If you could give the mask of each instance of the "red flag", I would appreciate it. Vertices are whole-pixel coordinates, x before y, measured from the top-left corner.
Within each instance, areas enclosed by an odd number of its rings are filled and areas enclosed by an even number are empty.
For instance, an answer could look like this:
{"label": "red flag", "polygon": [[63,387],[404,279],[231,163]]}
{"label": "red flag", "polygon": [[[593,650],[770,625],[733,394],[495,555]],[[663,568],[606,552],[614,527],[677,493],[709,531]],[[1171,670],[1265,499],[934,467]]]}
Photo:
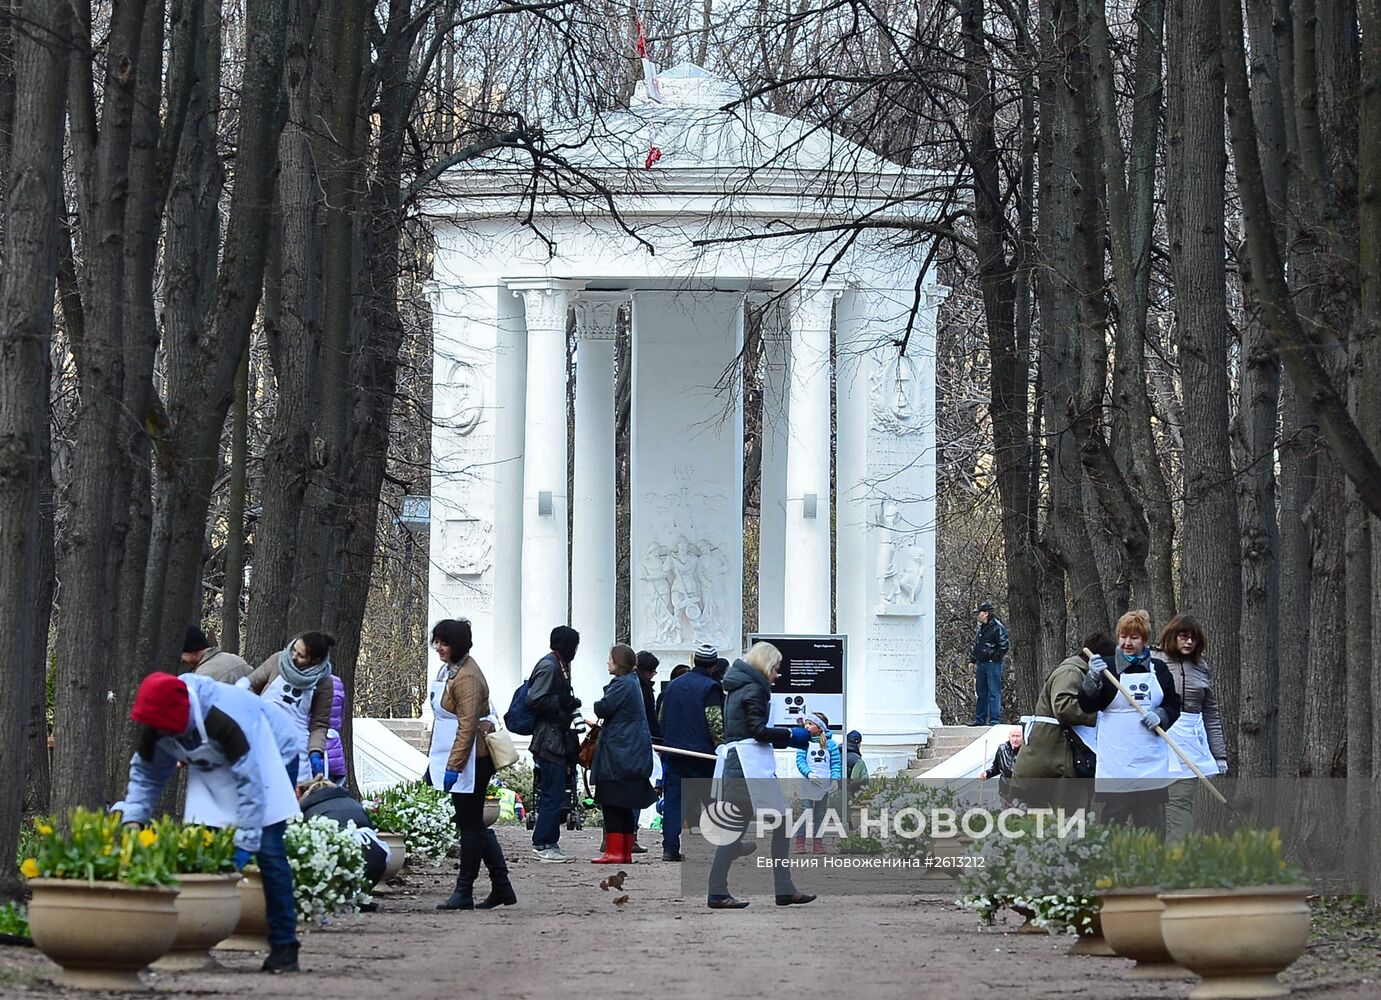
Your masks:
{"label": "red flag", "polygon": [[651,169],[662,157],[662,151],[655,145],[650,147],[649,151],[645,160],[645,169]]}
{"label": "red flag", "polygon": [[641,19],[635,19],[637,33],[636,42],[636,50],[643,67],[645,83],[649,99],[661,104],[662,96],[656,78],[656,66],[648,57],[647,44]]}

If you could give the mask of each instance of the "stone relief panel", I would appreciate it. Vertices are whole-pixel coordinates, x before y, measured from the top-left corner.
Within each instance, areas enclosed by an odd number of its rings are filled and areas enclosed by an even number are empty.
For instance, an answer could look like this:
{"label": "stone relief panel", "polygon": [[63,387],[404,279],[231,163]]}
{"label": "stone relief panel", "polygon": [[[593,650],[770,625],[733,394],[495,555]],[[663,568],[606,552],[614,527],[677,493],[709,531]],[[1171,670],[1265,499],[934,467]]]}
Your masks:
{"label": "stone relief panel", "polygon": [[918,543],[916,530],[905,523],[895,501],[882,501],[878,507],[878,513],[874,526],[879,536],[877,549],[876,578],[878,598],[874,613],[878,615],[905,616],[919,616],[922,612],[920,597],[926,570],[923,552]]}
{"label": "stone relief panel", "polygon": [[448,577],[474,577],[485,573],[492,565],[493,537],[493,525],[486,519],[475,517],[455,517],[444,520],[442,542],[439,559],[440,567]]}
{"label": "stone relief panel", "polygon": [[663,647],[692,645],[703,641],[726,647],[734,644],[736,623],[728,621],[731,605],[727,599],[729,564],[722,547],[707,536],[697,523],[713,522],[715,513],[725,505],[725,498],[718,494],[692,493],[689,485],[685,485],[673,495],[644,494],[643,499],[653,518],[651,538],[637,558],[639,579],[643,582],[640,645]]}
{"label": "stone relief panel", "polygon": [[483,420],[485,404],[484,378],[475,365],[464,361],[455,361],[451,365],[444,380],[436,386],[437,392],[436,418],[440,425],[461,436],[468,436],[477,429]]}
{"label": "stone relief panel", "polygon": [[922,384],[916,360],[909,356],[899,354],[889,360],[876,366],[870,376],[870,400],[874,427],[878,430],[899,435],[917,434],[922,430],[924,409],[921,391]]}

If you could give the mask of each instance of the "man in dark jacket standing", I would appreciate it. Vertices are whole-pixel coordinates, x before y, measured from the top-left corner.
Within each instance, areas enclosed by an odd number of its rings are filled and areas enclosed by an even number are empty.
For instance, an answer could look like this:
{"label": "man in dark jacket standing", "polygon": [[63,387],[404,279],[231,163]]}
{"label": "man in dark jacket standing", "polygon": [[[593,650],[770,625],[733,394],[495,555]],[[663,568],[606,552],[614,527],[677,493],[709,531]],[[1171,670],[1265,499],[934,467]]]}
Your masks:
{"label": "man in dark jacket standing", "polygon": [[998,724],[1001,720],[1001,691],[1004,659],[1010,651],[1010,642],[1004,624],[995,617],[993,605],[986,601],[981,603],[975,611],[978,621],[974,644],[969,659],[969,665],[975,669],[976,705],[972,726]]}
{"label": "man in dark jacket standing", "polygon": [[571,664],[579,644],[579,633],[564,624],[553,629],[550,636],[551,652],[542,658],[535,667],[528,683],[527,704],[536,719],[531,739],[530,751],[538,768],[537,784],[538,813],[532,839],[533,853],[539,860],[552,863],[570,862],[574,859],[559,849],[562,812],[567,802],[567,773],[579,754],[579,742],[572,728],[572,716],[581,706],[580,700],[574,696],[571,683]]}
{"label": "man in dark jacket standing", "polygon": [[[695,651],[692,669],[670,683],[664,692],[660,723],[663,745],[713,755],[718,741],[711,728],[711,720],[722,727],[723,688],[711,675],[719,658],[717,648],[702,643]],[[702,803],[716,765],[710,761],[667,754],[663,758],[664,805],[663,816],[663,860],[677,862],[682,860],[680,841],[683,815],[689,815],[693,824],[698,822]],[[694,791],[683,810],[682,781],[689,779],[695,782]]]}
{"label": "man in dark jacket standing", "polygon": [[981,781],[997,776],[999,796],[1005,808],[1012,800],[1010,787],[1012,775],[1023,740],[1023,729],[1019,726],[1014,726],[1009,733],[1008,740],[999,746],[990,764],[979,776]]}

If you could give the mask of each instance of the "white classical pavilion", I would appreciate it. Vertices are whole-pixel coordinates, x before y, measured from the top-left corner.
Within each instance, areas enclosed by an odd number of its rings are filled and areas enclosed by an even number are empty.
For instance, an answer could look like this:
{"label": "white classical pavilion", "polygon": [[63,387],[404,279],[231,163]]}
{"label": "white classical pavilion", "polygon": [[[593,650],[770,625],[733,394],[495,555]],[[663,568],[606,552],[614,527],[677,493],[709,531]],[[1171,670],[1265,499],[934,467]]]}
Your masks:
{"label": "white classical pavilion", "polygon": [[[498,707],[545,650],[552,625],[569,622],[583,635],[574,670],[577,693],[589,706],[606,679],[606,653],[615,636],[615,347],[620,311],[631,324],[631,642],[662,657],[663,678],[703,640],[734,656],[743,642],[743,402],[734,379],[748,305],[763,308],[768,378],[763,417],[757,631],[848,635],[848,727],[863,731],[869,760],[896,765],[940,722],[935,690],[935,322],[942,291],[931,273],[918,283],[926,247],[898,229],[926,215],[925,180],[813,124],[743,107],[737,87],[692,65],[658,75],[659,101],[640,84],[630,108],[546,138],[560,149],[562,183],[534,179],[531,158],[507,151],[453,170],[426,211],[435,228],[431,618],[468,617]],[[575,332],[574,456],[568,456],[567,335]],[[831,510],[831,389],[837,394],[836,506]],[[573,490],[567,495],[568,457],[573,457]]]}

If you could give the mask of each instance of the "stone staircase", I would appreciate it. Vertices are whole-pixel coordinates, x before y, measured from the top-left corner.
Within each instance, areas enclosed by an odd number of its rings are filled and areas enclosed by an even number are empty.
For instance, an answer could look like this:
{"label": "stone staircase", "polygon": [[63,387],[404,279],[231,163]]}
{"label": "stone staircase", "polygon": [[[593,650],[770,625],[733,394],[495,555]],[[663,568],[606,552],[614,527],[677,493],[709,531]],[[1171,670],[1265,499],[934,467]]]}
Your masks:
{"label": "stone staircase", "polygon": [[426,721],[422,719],[389,719],[385,718],[376,720],[393,733],[410,745],[424,754],[428,752],[430,744],[430,730]]}
{"label": "stone staircase", "polygon": [[929,741],[918,748],[914,757],[908,760],[906,769],[909,774],[917,776],[937,766],[977,739],[981,739],[988,731],[987,726],[972,726],[950,725],[938,727],[932,730]]}

